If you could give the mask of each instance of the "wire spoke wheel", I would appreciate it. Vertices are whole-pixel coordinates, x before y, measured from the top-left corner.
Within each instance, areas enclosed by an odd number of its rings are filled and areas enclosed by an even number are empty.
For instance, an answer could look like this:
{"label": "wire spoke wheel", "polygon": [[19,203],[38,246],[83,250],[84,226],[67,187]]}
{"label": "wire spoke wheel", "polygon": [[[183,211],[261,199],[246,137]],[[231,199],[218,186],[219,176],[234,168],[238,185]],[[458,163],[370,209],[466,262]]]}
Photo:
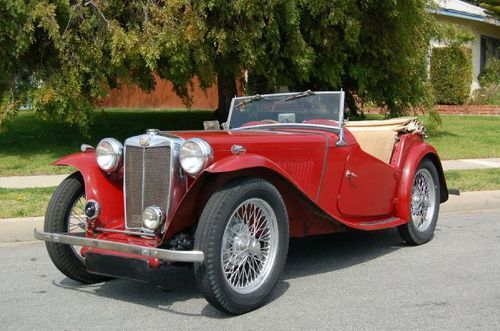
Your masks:
{"label": "wire spoke wheel", "polygon": [[[86,198],[83,192],[74,202],[70,209],[67,221],[67,232],[72,233],[81,233],[86,231],[86,219],[85,212]],[[83,261],[83,257],[81,254],[81,246],[70,245],[76,256]]]}
{"label": "wire spoke wheel", "polygon": [[269,204],[261,199],[254,198],[245,201],[237,207],[231,216],[224,231],[221,254],[221,263],[225,280],[234,291],[241,294],[249,293],[257,290],[260,286],[267,278],[273,265],[276,255],[279,236],[277,229],[277,218]]}
{"label": "wire spoke wheel", "polygon": [[432,221],[435,207],[435,196],[436,192],[434,180],[429,170],[425,168],[421,168],[417,172],[415,176],[412,189],[411,206],[411,217],[417,230],[422,232],[427,230]]}
{"label": "wire spoke wheel", "polygon": [[194,271],[197,284],[207,301],[219,310],[231,314],[242,314],[258,308],[268,300],[285,266],[288,248],[289,233],[288,228],[288,217],[284,202],[275,186],[269,182],[259,178],[242,178],[233,181],[218,189],[210,198],[203,210],[196,230],[194,249],[204,251],[204,262],[194,264]]}
{"label": "wire spoke wheel", "polygon": [[[45,218],[44,231],[52,233],[84,233],[86,230],[86,220],[84,209],[86,202],[86,198],[83,178],[79,172],[75,172],[63,180],[52,196],[48,206]],[[100,282],[111,279],[108,277],[89,273],[86,268],[83,256],[81,254],[81,246],[77,246],[50,242],[45,242],[49,256],[56,267],[65,275],[71,279],[79,282],[88,284]]]}

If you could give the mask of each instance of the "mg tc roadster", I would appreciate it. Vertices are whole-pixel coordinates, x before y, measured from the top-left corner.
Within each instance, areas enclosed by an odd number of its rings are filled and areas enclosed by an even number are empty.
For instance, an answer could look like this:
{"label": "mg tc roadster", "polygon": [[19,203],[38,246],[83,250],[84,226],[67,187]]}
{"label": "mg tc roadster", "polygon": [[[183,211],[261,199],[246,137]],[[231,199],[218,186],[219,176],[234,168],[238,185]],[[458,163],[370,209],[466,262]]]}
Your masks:
{"label": "mg tc roadster", "polygon": [[44,240],[52,262],[67,277],[82,283],[93,283],[115,278],[149,281],[153,270],[174,263],[192,264],[198,288],[211,305],[229,314],[242,314],[262,306],[269,297],[286,264],[289,239],[355,229],[368,231],[396,227],[404,241],[411,245],[420,245],[432,239],[441,203],[448,199],[448,192],[439,157],[435,149],[423,140],[423,126],[414,118],[374,121],[348,122],[344,120],[344,92],[308,92],[246,96],[233,98],[227,122],[210,130],[168,132],[152,129],[121,142],[112,138],[104,138],[96,146],[82,145],[82,152],[60,158],[54,165],[74,167],[78,170],[63,181],[52,197],[46,213],[44,231],[34,231],[35,238]]}

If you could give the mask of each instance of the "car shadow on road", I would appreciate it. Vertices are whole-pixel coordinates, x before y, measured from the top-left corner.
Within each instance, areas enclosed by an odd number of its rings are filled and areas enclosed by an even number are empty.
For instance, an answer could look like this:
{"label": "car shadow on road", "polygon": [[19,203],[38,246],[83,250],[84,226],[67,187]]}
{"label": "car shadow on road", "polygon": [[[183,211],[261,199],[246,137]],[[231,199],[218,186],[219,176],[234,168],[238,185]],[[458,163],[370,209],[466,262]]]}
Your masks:
{"label": "car shadow on road", "polygon": [[[380,231],[368,232],[355,231],[322,236],[291,240],[287,263],[283,277],[276,286],[269,301],[271,302],[278,299],[287,291],[290,286],[288,281],[295,278],[325,273],[340,272],[344,269],[375,259],[392,252],[404,246],[397,233],[394,229]],[[200,313],[180,311],[177,304],[189,300],[203,298],[197,288],[192,269],[185,267],[170,267],[162,268],[152,273],[152,283],[142,283],[125,280],[115,280],[93,285],[82,285],[67,278],[53,282],[54,286],[110,299],[133,303],[166,312],[188,316],[202,316],[219,319],[231,317],[206,304],[202,309]]]}

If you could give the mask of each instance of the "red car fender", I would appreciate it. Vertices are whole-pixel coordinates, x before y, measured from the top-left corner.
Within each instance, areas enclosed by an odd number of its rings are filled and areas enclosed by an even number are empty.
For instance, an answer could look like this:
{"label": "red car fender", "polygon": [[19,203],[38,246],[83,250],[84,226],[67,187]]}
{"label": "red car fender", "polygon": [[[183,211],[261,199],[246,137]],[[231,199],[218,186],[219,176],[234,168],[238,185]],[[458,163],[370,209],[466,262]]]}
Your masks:
{"label": "red car fender", "polygon": [[[307,205],[304,201],[309,200],[312,205],[315,205],[312,199],[304,194],[304,200],[298,197],[297,192],[303,192],[292,177],[275,163],[267,158],[254,154],[245,154],[243,155],[232,155],[221,158],[210,166],[201,174],[195,179],[174,212],[172,220],[164,236],[164,240],[171,238],[174,234],[194,224],[196,221],[210,195],[211,190],[220,187],[229,181],[242,175],[249,175],[258,176],[270,181],[278,188],[282,194],[283,199],[290,202],[287,206],[293,206],[288,215],[293,214],[297,211],[302,212],[307,209]],[[292,236],[301,237],[304,235],[304,225],[301,218],[296,218],[297,220],[290,225],[290,232]],[[273,182],[278,177],[282,177],[287,183],[281,181]],[[333,222],[333,226],[337,230],[338,224]],[[226,176],[210,176],[210,175],[228,175]]]}
{"label": "red car fender", "polygon": [[267,158],[254,154],[245,154],[243,155],[235,155],[224,158],[216,162],[206,169],[206,172],[211,173],[219,173],[230,172],[252,168],[256,168],[261,167],[269,169],[279,174],[286,179],[291,182],[296,188],[300,187],[292,177],[275,163]]}
{"label": "red car fender", "polygon": [[448,195],[446,184],[441,164],[436,150],[429,144],[422,142],[417,142],[412,146],[407,155],[401,170],[397,200],[396,216],[403,219],[408,220],[410,216],[411,194],[414,175],[415,175],[417,168],[424,157],[429,157],[436,166],[438,173],[440,183],[441,195],[441,202],[447,201]]}
{"label": "red car fender", "polygon": [[67,155],[52,163],[52,165],[61,166],[70,166],[74,167],[81,173],[84,183],[87,200],[94,200],[98,202],[100,206],[100,214],[95,223],[101,223],[102,226],[112,228],[120,225],[124,215],[123,196],[123,177],[120,173],[114,176],[110,176],[104,173],[97,164],[94,150]]}

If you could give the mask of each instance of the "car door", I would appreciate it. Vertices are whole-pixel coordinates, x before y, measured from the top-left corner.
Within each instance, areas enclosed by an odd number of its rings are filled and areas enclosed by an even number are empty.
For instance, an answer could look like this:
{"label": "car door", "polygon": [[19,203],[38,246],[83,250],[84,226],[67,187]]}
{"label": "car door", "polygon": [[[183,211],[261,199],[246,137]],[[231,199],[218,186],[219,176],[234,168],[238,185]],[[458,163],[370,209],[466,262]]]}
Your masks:
{"label": "car door", "polygon": [[338,199],[338,209],[343,214],[352,217],[374,217],[388,215],[393,212],[394,204],[394,195],[396,184],[396,173],[394,169],[380,160],[366,153],[357,146],[355,146],[347,159],[342,182]]}

